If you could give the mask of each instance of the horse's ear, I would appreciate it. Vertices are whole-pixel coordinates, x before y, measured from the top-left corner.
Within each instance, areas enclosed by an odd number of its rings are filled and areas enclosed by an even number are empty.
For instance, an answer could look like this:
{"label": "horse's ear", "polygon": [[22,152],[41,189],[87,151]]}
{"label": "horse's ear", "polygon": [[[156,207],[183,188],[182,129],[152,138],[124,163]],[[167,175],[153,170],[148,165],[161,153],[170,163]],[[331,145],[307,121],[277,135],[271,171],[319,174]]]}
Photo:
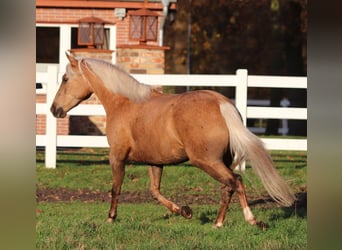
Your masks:
{"label": "horse's ear", "polygon": [[68,54],[67,52],[65,53],[72,67],[77,67],[78,65],[78,63],[74,56],[72,54]]}
{"label": "horse's ear", "polygon": [[88,72],[93,73],[90,66],[89,65],[85,59],[81,59],[80,64],[81,71],[83,72],[86,77]]}

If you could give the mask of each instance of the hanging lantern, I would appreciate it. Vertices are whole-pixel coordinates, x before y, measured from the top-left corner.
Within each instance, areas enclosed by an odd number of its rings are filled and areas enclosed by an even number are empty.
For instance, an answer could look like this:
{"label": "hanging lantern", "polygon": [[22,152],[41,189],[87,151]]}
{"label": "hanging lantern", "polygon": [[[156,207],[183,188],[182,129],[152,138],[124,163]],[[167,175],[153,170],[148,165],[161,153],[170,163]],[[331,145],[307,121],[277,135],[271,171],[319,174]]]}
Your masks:
{"label": "hanging lantern", "polygon": [[83,18],[79,20],[78,39],[78,44],[81,45],[85,45],[89,47],[87,48],[94,48],[97,46],[102,46],[104,43],[104,27],[105,21],[99,18],[93,17],[94,16],[90,17]]}
{"label": "hanging lantern", "polygon": [[158,35],[158,18],[159,14],[156,13],[145,8],[134,11],[129,11],[130,20],[129,27],[129,37],[131,40],[135,40],[140,42],[141,43],[145,43],[148,41],[157,41]]}

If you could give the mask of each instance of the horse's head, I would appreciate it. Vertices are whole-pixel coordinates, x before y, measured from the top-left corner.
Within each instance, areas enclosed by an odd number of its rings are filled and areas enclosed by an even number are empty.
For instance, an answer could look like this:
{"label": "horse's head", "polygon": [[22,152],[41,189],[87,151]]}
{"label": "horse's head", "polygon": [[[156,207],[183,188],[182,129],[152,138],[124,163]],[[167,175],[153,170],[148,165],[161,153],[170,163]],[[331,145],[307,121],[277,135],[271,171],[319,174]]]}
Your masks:
{"label": "horse's head", "polygon": [[53,115],[57,118],[61,118],[65,117],[68,111],[77,105],[83,100],[88,99],[93,92],[87,80],[83,77],[79,67],[79,61],[71,55],[66,54],[70,62],[67,66],[66,72],[63,76],[58,92],[57,92],[52,105],[50,109]]}

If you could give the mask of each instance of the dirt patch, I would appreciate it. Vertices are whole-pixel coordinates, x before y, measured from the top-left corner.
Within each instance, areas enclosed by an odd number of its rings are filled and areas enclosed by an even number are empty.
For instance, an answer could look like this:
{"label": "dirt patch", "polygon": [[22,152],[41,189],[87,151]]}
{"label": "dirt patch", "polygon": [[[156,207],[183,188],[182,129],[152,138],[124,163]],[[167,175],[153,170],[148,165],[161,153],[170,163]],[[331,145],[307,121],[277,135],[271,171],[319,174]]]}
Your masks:
{"label": "dirt patch", "polygon": [[[78,200],[84,202],[103,202],[110,203],[111,195],[110,191],[106,192],[87,190],[80,189],[78,190],[74,190],[63,188],[37,188],[36,193],[36,202],[48,202],[71,201]],[[172,198],[175,203],[189,205],[196,204],[200,205],[207,204],[219,204],[219,200],[215,199],[212,195],[196,194],[182,194],[181,196]],[[119,202],[124,203],[130,203],[135,204],[149,202],[155,202],[149,191],[145,192],[123,192],[120,196]],[[275,207],[279,206],[270,197],[264,196],[266,197],[249,196],[250,206]],[[293,206],[294,210],[299,208],[306,209],[307,205],[307,190],[305,188],[296,193],[297,201]],[[232,202],[238,202],[237,195],[234,195]]]}
{"label": "dirt patch", "polygon": [[[63,188],[38,188],[36,191],[36,202],[48,202],[69,201],[73,201],[78,200],[84,202],[109,202],[111,198],[111,191],[106,192],[87,190],[82,189],[74,190]],[[120,202],[137,203],[148,202],[149,200],[153,200],[148,192],[138,192],[136,193],[128,192],[120,194]]]}
{"label": "dirt patch", "polygon": [[[69,201],[73,201],[78,200],[84,202],[110,202],[111,196],[111,191],[106,192],[86,190],[81,189],[77,190],[73,190],[64,188],[37,188],[36,193],[36,202],[48,202]],[[124,203],[131,203],[133,204],[138,203],[153,202],[154,200],[151,195],[147,190],[146,192],[122,192],[119,199],[119,202]],[[185,195],[178,198],[173,199],[174,202],[178,203],[184,203],[185,200],[189,204],[218,204],[218,201],[214,199],[210,196],[202,195]]]}

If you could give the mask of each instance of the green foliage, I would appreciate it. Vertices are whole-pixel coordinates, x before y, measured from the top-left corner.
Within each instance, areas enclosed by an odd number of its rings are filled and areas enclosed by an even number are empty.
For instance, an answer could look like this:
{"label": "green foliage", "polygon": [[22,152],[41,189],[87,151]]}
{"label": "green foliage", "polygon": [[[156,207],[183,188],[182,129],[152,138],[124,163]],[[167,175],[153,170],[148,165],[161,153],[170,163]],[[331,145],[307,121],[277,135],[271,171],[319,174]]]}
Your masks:
{"label": "green foliage", "polygon": [[166,69],[173,73],[185,73],[180,70],[179,64],[186,64],[187,36],[189,13],[191,17],[191,40],[190,44],[191,62],[191,72],[196,74],[203,73],[234,73],[237,68],[247,68],[251,74],[306,75],[306,46],[307,24],[307,0],[288,1],[284,0],[266,1],[253,1],[249,0],[237,1],[177,0],[177,13],[174,23],[166,24],[165,40],[172,49],[167,52]]}

